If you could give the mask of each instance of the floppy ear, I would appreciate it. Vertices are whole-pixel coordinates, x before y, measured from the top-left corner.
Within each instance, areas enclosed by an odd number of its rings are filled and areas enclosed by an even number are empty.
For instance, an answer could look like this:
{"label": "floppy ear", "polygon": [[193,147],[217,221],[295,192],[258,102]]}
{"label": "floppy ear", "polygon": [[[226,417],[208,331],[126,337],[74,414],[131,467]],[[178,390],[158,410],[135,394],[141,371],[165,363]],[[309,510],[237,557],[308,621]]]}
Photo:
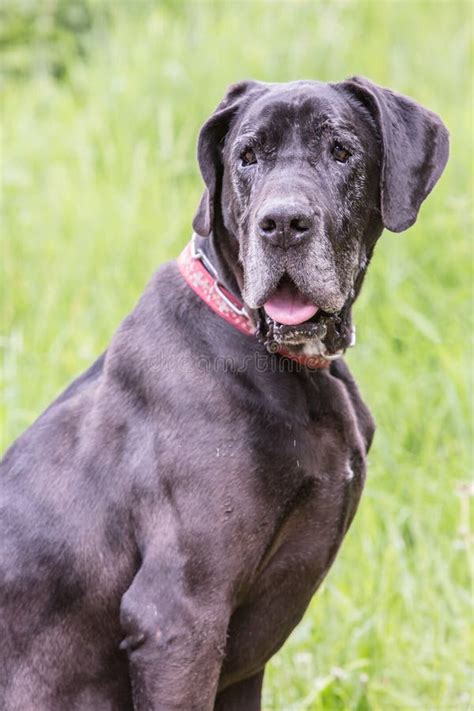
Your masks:
{"label": "floppy ear", "polygon": [[371,114],[377,125],[383,150],[381,173],[381,210],[384,227],[394,232],[401,232],[415,223],[420,206],[438,180],[447,162],[449,150],[449,133],[440,118],[414,101],[393,91],[377,86],[363,77],[354,77],[335,86],[344,90],[359,100]]}
{"label": "floppy ear", "polygon": [[202,127],[199,136],[197,154],[200,170],[206,186],[205,190],[192,223],[195,231],[202,236],[208,236],[213,226],[215,201],[218,197],[223,168],[221,156],[222,146],[232,120],[238,112],[244,101],[261,83],[254,81],[242,81],[229,87],[224,97],[214,112]]}

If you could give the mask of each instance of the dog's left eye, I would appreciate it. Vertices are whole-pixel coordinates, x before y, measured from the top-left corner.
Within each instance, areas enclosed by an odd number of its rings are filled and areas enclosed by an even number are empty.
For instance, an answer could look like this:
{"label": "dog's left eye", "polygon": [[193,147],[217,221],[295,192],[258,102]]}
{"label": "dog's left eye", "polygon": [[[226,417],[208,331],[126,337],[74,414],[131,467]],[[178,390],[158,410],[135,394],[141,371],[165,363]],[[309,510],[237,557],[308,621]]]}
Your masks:
{"label": "dog's left eye", "polygon": [[350,151],[345,148],[340,144],[336,143],[332,149],[332,154],[335,160],[339,162],[344,163],[348,160],[351,155]]}
{"label": "dog's left eye", "polygon": [[243,167],[244,166],[248,166],[257,163],[257,159],[254,151],[250,148],[246,148],[241,155],[241,159]]}

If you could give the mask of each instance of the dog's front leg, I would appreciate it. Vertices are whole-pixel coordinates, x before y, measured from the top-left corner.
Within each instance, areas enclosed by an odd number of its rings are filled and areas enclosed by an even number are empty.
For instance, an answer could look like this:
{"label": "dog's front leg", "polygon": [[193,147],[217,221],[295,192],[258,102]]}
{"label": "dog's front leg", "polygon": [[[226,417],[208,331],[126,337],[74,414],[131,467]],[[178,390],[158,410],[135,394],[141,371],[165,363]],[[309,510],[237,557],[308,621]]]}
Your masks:
{"label": "dog's front leg", "polygon": [[167,548],[166,553],[146,557],[131,586],[122,598],[121,621],[124,637],[121,647],[128,651],[134,706],[137,711],[205,711],[213,709],[225,642],[228,618],[225,604],[218,604],[210,584],[208,591],[203,580],[199,586],[199,593],[192,591],[186,578],[186,566],[180,553]]}
{"label": "dog's front leg", "polygon": [[261,707],[261,699],[264,669],[252,676],[235,683],[218,693],[215,704],[214,711],[260,711]]}

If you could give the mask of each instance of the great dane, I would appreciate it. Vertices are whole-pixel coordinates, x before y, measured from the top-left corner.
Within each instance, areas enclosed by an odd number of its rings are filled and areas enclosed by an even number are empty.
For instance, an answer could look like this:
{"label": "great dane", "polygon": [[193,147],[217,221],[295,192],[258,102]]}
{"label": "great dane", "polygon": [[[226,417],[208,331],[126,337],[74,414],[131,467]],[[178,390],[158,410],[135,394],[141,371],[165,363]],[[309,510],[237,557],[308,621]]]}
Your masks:
{"label": "great dane", "polygon": [[410,99],[358,77],[337,83],[302,81],[279,84],[246,81],[233,85],[200,131],[197,157],[206,188],[193,222],[194,237],[179,259],[159,267],[133,312],[122,322],[105,353],[61,395],[8,450],[1,466],[0,708],[10,711],[225,711],[258,711],[265,667],[300,619],[331,565],[355,513],[364,482],[366,457],[375,426],[342,357],[353,338],[351,311],[382,229],[400,233],[415,222],[420,206],[440,177],[448,157],[448,132],[438,117]]}

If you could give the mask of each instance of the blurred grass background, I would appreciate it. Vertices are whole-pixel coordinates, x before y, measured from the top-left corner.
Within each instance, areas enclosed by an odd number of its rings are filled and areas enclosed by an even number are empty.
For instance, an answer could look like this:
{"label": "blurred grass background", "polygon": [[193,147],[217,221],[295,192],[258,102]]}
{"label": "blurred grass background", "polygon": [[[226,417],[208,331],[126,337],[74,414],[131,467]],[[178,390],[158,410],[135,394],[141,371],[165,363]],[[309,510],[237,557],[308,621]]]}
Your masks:
{"label": "blurred grass background", "polygon": [[359,344],[348,358],[378,424],[364,499],[341,554],[303,621],[269,667],[265,685],[265,709],[281,711],[432,709],[473,709],[469,687],[471,599],[469,549],[469,495],[472,491],[472,289],[471,199],[472,97],[469,52],[472,35],[471,2],[225,2],[61,0],[4,0],[0,8],[0,74],[2,86],[2,305],[1,334],[3,394],[1,439],[4,446],[29,425],[44,407],[105,348],[115,328],[134,304],[156,265],[177,254],[190,235],[190,223],[202,188],[195,160],[196,132],[230,82],[249,76],[275,82],[304,77],[338,81],[357,72],[411,96],[442,115],[452,134],[452,154],[446,172],[409,234],[383,234],[356,312]]}

